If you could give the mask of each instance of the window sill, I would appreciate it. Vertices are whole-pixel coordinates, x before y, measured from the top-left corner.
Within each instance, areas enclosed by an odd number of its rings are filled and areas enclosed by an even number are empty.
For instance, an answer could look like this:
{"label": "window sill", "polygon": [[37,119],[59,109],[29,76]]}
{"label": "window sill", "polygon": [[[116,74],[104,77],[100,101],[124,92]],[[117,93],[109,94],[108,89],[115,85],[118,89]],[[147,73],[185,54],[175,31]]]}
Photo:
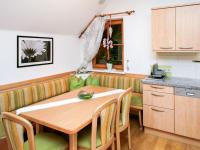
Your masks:
{"label": "window sill", "polygon": [[122,70],[120,70],[112,69],[111,71],[106,69],[90,69],[92,70],[87,70],[90,71],[95,72],[106,73],[119,74],[124,74],[126,73]]}

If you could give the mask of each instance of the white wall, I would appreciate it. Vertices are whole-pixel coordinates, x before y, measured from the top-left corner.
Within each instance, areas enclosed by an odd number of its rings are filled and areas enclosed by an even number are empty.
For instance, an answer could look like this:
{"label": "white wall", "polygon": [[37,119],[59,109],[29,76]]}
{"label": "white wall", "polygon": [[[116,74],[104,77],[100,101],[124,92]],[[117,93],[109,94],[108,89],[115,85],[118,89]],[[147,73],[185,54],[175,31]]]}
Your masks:
{"label": "white wall", "polygon": [[[108,5],[104,12],[114,12],[130,10],[134,9],[136,11],[134,15],[124,17],[124,27],[125,49],[125,60],[130,60],[129,66],[130,70],[126,72],[145,74],[149,74],[150,70],[150,65],[156,62],[165,65],[169,65],[173,66],[172,72],[174,76],[194,78],[200,78],[200,64],[191,62],[195,58],[195,54],[165,54],[157,55],[152,52],[151,39],[151,7],[164,6],[174,4],[189,3],[196,2],[200,2],[199,0],[112,0]],[[126,63],[125,66],[126,69]]]}
{"label": "white wall", "polygon": [[[44,76],[47,76],[74,70],[80,65],[80,58],[81,60],[80,51],[80,42],[77,36],[73,36],[55,35],[50,34],[34,33],[18,31],[12,31],[0,30],[0,71],[0,85],[5,84],[31,79]],[[54,64],[49,65],[37,66],[21,68],[17,68],[17,35],[33,36],[52,37],[54,38]]]}

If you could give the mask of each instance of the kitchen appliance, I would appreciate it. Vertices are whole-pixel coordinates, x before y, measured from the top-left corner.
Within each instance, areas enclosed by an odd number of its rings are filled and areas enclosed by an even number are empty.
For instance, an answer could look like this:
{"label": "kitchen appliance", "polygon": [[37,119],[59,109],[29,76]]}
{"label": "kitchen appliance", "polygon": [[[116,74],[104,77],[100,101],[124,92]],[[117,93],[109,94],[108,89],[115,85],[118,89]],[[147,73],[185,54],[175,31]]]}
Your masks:
{"label": "kitchen appliance", "polygon": [[166,77],[166,72],[164,70],[160,69],[159,70],[158,64],[154,64],[152,69],[151,76],[152,78],[161,79]]}
{"label": "kitchen appliance", "polygon": [[200,126],[200,110],[199,112],[200,104],[200,91],[199,89],[185,88],[180,88],[176,87],[175,90],[175,133],[180,135],[196,139],[200,140],[200,130],[199,132]]}

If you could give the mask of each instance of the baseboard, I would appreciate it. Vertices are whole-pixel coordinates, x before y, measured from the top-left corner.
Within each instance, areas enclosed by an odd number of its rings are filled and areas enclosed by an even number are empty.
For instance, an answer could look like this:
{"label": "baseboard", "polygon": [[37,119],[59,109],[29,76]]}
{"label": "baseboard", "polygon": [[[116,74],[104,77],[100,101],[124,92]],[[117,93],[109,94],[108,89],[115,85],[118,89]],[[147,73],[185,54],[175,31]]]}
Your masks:
{"label": "baseboard", "polygon": [[161,137],[172,140],[180,142],[187,144],[196,146],[200,147],[200,140],[193,139],[186,137],[177,135],[170,133],[165,132],[153,129],[147,127],[146,126],[144,130],[145,134],[149,134]]}

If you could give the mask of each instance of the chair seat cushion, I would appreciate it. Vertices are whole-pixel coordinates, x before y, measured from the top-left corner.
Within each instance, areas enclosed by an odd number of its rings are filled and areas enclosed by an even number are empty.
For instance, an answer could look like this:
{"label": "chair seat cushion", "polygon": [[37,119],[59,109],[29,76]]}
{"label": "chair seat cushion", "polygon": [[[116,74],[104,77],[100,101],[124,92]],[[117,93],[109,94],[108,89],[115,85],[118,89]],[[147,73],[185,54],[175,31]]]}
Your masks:
{"label": "chair seat cushion", "polygon": [[[52,133],[41,133],[39,134],[38,134],[34,137],[35,141],[36,150],[64,150],[68,147],[68,143],[67,140],[60,136]],[[27,140],[24,144],[24,150],[29,150],[29,144]]]}
{"label": "chair seat cushion", "polygon": [[[80,133],[78,135],[78,147],[86,149],[91,149],[91,126],[89,126],[80,131]],[[96,145],[98,147],[102,145],[101,141],[100,130],[100,129],[97,130]]]}
{"label": "chair seat cushion", "polygon": [[133,94],[131,102],[131,106],[135,106],[142,107],[143,105],[142,97],[138,95],[135,95]]}

